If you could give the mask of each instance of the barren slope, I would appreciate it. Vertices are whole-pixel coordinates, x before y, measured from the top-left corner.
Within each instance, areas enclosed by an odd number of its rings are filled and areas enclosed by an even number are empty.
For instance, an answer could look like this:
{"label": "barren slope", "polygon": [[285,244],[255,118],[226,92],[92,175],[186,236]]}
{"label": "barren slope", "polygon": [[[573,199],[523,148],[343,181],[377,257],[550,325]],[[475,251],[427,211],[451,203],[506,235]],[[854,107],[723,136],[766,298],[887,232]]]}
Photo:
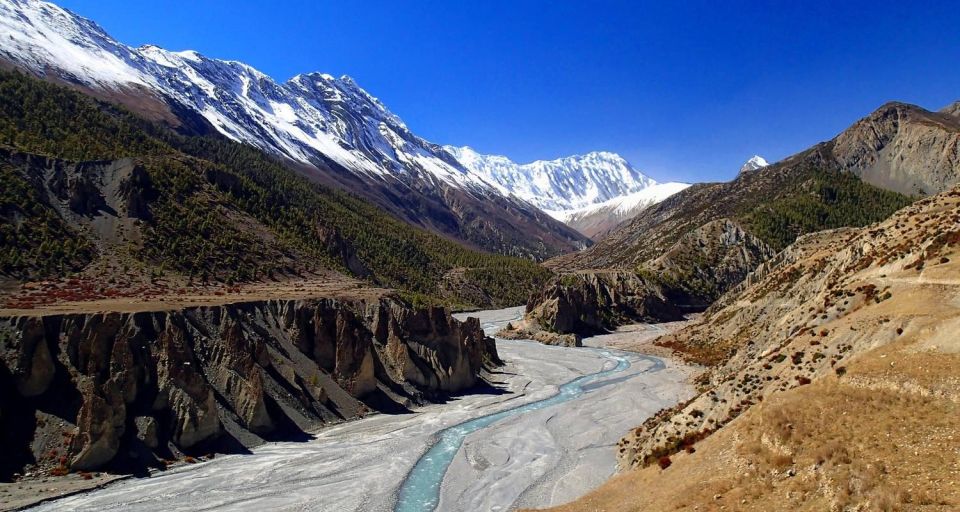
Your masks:
{"label": "barren slope", "polygon": [[919,202],[881,223],[861,229],[843,229],[805,236],[750,276],[741,287],[726,294],[698,323],[658,340],[658,344],[681,351],[690,359],[714,366],[701,382],[701,395],[683,406],[664,412],[627,435],[620,443],[620,467],[635,468],[611,480],[605,487],[561,510],[669,510],[673,509],[802,510],[954,510],[960,503],[960,467],[957,449],[960,432],[960,238],[960,188]]}

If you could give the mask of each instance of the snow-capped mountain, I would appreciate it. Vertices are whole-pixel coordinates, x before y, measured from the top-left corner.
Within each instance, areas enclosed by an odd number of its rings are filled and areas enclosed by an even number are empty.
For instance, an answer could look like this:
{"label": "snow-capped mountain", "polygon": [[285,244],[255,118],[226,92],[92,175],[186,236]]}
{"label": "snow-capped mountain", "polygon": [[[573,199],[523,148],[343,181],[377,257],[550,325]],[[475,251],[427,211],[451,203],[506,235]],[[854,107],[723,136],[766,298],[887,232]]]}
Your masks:
{"label": "snow-capped mountain", "polygon": [[194,51],[175,52],[148,45],[133,49],[113,39],[97,24],[53,4],[37,0],[0,0],[0,60],[54,81],[65,82],[125,105],[144,115],[158,117],[156,106],[142,107],[148,95],[171,111],[192,111],[225,136],[310,167],[309,175],[325,183],[346,186],[409,221],[490,250],[542,257],[582,245],[583,237],[546,217],[524,201],[504,195],[502,187],[457,161],[446,151],[412,133],[402,120],[347,76],[337,78],[321,73],[300,74],[282,83],[241,62],[208,58]]}
{"label": "snow-capped mountain", "polygon": [[305,163],[312,163],[322,154],[353,171],[372,175],[395,174],[424,171],[436,179],[465,188],[490,189],[490,184],[453,162],[444,160],[435,147],[411,133],[399,118],[347,76],[337,78],[319,73],[298,75],[284,83],[278,83],[268,76],[243,63],[208,58],[193,51],[173,52],[149,45],[133,49],[115,41],[97,25],[55,5],[35,0],[3,0],[0,5],[0,53],[7,59],[41,73],[56,73],[62,78],[101,88],[113,89],[140,86],[156,91],[195,110],[226,136]]}
{"label": "snow-capped mountain", "polygon": [[635,216],[645,208],[660,202],[690,186],[690,184],[675,182],[658,183],[632,193],[578,209],[565,211],[556,213],[556,218],[587,236],[596,240],[609,231],[625,221]]}
{"label": "snow-capped mountain", "polygon": [[752,171],[760,169],[769,165],[767,161],[762,157],[758,155],[754,155],[742,165],[739,172],[743,172]]}
{"label": "snow-capped mountain", "polygon": [[608,152],[596,152],[548,161],[537,161],[526,164],[518,164],[503,156],[481,154],[469,147],[444,146],[446,150],[465,166],[487,181],[495,184],[505,193],[511,193],[537,206],[557,218],[562,218],[565,212],[576,210],[640,191],[657,184],[656,182],[635,169],[622,156]]}
{"label": "snow-capped mountain", "polygon": [[469,147],[444,146],[446,150],[466,167],[507,194],[512,194],[535,205],[552,216],[591,238],[601,235],[650,206],[689,186],[684,183],[658,183],[633,167],[620,155],[608,152],[596,152],[548,161],[537,161],[526,164],[518,164],[503,156],[481,154]]}

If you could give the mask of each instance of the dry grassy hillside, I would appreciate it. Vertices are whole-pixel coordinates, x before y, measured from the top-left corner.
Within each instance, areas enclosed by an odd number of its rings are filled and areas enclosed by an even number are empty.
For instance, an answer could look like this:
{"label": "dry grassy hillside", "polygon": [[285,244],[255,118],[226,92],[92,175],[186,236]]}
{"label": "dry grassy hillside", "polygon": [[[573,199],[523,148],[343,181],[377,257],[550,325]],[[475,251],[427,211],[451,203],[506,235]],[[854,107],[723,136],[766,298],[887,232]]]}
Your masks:
{"label": "dry grassy hillside", "polygon": [[960,506],[960,188],[906,207],[885,222],[861,229],[841,229],[803,237],[720,300],[699,322],[657,342],[712,368],[700,379],[701,394],[686,404],[662,413],[627,435],[620,443],[620,466],[630,469],[588,496],[559,510],[957,510]]}

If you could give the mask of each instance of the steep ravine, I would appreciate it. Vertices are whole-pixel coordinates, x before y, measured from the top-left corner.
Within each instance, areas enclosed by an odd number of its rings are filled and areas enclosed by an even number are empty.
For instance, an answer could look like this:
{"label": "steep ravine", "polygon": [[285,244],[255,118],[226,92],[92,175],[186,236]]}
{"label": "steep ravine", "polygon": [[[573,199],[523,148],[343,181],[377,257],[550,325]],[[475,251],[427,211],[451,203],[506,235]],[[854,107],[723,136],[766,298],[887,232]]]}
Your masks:
{"label": "steep ravine", "polygon": [[291,440],[305,437],[304,432],[320,425],[364,416],[369,409],[397,413],[416,403],[477,385],[483,365],[500,363],[493,340],[485,337],[477,319],[457,320],[440,308],[415,309],[388,295],[375,300],[321,299],[260,301],[168,311],[8,317],[0,320],[0,427],[5,455],[0,463],[0,477],[10,478],[14,472],[41,474],[105,468],[135,472],[166,465],[166,460],[225,451],[239,451],[265,440]]}

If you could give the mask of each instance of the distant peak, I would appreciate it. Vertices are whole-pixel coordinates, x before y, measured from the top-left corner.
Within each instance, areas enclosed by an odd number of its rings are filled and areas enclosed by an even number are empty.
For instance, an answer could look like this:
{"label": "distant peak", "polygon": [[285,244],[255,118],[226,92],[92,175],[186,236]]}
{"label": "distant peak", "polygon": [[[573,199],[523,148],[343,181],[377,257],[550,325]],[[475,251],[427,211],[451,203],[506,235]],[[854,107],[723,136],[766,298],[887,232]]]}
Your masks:
{"label": "distant peak", "polygon": [[946,114],[955,116],[960,117],[960,101],[957,101],[943,108],[939,112]]}
{"label": "distant peak", "polygon": [[755,155],[749,159],[741,166],[740,171],[741,172],[753,171],[765,167],[769,165],[767,161],[762,157],[758,155]]}

